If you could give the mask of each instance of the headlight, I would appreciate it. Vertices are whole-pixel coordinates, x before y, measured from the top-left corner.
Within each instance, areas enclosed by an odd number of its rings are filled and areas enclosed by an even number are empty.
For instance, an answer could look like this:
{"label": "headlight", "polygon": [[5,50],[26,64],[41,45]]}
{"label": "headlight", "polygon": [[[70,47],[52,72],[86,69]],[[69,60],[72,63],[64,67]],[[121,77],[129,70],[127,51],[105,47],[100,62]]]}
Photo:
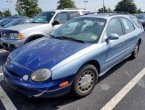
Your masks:
{"label": "headlight", "polygon": [[15,39],[20,40],[24,39],[24,35],[23,34],[15,33],[10,33],[10,39]]}
{"label": "headlight", "polygon": [[51,76],[51,71],[47,69],[42,69],[38,70],[33,73],[32,72],[31,78],[32,80],[38,82],[42,82],[48,80]]}

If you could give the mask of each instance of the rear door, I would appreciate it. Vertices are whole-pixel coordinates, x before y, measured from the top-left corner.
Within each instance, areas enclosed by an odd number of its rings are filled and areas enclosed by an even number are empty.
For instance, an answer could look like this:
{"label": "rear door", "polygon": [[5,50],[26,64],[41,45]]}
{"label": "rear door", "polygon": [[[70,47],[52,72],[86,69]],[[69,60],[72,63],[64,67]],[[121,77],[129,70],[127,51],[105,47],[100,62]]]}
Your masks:
{"label": "rear door", "polygon": [[126,44],[125,42],[126,48],[126,53],[128,57],[133,51],[135,47],[136,46],[139,39],[139,37],[141,33],[141,28],[134,27],[136,26],[133,24],[134,23],[129,20],[130,19],[124,18],[120,18],[121,22],[123,26],[123,30],[125,35],[124,34],[124,38],[126,41],[125,40]]}

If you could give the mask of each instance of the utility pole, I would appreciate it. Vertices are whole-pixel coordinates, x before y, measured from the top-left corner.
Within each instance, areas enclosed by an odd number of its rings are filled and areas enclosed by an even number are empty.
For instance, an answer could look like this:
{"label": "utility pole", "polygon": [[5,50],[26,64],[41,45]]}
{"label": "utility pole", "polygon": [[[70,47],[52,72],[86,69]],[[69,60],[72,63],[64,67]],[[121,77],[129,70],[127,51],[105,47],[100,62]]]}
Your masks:
{"label": "utility pole", "polygon": [[87,6],[88,1],[86,0],[84,2],[83,0],[85,7],[86,10]]}
{"label": "utility pole", "polygon": [[105,5],[104,0],[103,1],[103,13],[105,13]]}

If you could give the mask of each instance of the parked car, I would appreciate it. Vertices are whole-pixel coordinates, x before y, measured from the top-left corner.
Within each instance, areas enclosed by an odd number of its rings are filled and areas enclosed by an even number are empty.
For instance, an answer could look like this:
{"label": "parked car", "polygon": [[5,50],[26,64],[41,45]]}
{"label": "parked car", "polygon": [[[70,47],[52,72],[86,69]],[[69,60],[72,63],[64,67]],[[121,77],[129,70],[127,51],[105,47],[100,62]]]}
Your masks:
{"label": "parked car", "polygon": [[2,18],[4,17],[0,17],[0,21]]}
{"label": "parked car", "polygon": [[16,19],[15,19],[9,23],[4,26],[3,27],[3,28],[7,28],[13,26],[24,24],[27,24],[31,22],[31,20],[23,18],[18,18]]}
{"label": "parked car", "polygon": [[[30,20],[25,17],[17,16],[13,16],[9,17],[6,17],[1,20],[0,21],[0,34],[1,32],[1,30],[4,28],[8,28],[8,27],[20,24],[24,24],[30,22]],[[3,48],[1,46],[1,33],[0,35],[0,48]]]}
{"label": "parked car", "polygon": [[141,42],[141,36],[144,32],[142,28],[138,27],[132,20],[129,15],[115,14],[94,14],[75,18],[64,25],[51,34],[50,37],[45,37],[32,42],[25,45],[13,51],[9,56],[3,70],[4,75],[6,80],[11,87],[13,87],[21,93],[27,96],[32,97],[57,97],[69,93],[71,90],[77,97],[82,97],[86,96],[91,93],[97,82],[99,77],[103,75],[110,69],[114,66],[128,57],[136,58],[138,53]]}
{"label": "parked car", "polygon": [[2,45],[4,49],[8,50],[12,50],[18,47],[19,47],[24,44],[42,37],[49,35],[51,32],[52,31],[60,26],[65,23],[72,18],[77,17],[84,14],[83,13],[83,12],[88,10],[70,10],[64,9],[66,10],[55,10],[41,13],[32,20],[32,23],[20,25],[11,27],[3,30],[1,37],[2,35],[1,41],[2,39]]}
{"label": "parked car", "polygon": [[136,16],[140,21],[142,24],[145,30],[145,13],[140,13],[142,14],[136,14]]}
{"label": "parked car", "polygon": [[16,20],[22,19],[26,19],[26,17],[20,16],[8,16],[10,17],[5,17],[0,20],[0,26],[3,27],[8,24]]}

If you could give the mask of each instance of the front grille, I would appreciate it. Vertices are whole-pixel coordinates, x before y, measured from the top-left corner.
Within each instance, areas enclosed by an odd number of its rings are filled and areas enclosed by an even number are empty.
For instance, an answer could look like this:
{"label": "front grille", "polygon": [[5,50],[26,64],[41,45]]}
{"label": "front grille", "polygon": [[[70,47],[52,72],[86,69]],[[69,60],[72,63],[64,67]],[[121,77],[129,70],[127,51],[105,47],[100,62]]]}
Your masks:
{"label": "front grille", "polygon": [[8,69],[7,70],[9,73],[10,74],[15,77],[19,77],[20,76],[16,73]]}
{"label": "front grille", "polygon": [[1,37],[9,38],[10,37],[10,33],[7,31],[2,31],[1,33]]}
{"label": "front grille", "polygon": [[13,33],[19,33],[17,31],[7,30],[1,30],[1,37],[8,38],[10,38],[10,34]]}

